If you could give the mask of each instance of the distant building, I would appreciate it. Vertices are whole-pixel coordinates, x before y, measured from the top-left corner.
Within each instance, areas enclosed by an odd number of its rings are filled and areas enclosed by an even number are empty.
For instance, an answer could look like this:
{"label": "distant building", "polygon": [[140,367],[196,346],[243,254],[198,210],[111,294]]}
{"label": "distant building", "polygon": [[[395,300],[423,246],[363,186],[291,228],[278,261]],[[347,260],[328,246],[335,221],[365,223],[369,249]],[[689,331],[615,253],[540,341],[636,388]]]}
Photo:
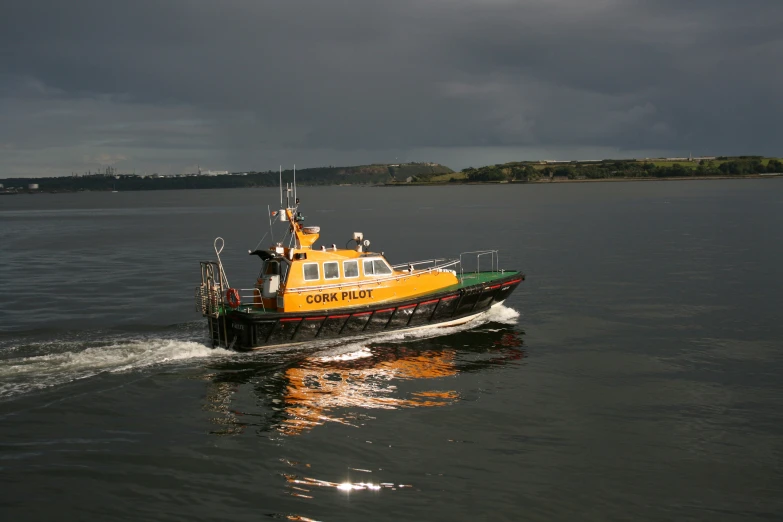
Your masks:
{"label": "distant building", "polygon": [[30,183],[32,184],[28,184],[28,190],[39,190],[39,184],[35,183]]}
{"label": "distant building", "polygon": [[407,183],[411,183],[413,180],[413,178],[409,176],[409,177],[406,178],[405,182]]}

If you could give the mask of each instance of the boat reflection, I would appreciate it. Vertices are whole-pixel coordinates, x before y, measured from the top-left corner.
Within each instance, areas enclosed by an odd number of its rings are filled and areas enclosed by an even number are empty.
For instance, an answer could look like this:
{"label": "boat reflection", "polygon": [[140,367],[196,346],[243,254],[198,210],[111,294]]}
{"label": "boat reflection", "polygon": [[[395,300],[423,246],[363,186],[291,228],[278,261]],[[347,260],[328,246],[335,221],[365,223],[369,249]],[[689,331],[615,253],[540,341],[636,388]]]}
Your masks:
{"label": "boat reflection", "polygon": [[358,344],[336,354],[334,349],[306,354],[267,354],[251,360],[232,360],[215,365],[208,377],[207,409],[215,414],[213,422],[219,426],[215,434],[237,434],[251,426],[265,433],[276,433],[288,436],[298,435],[329,422],[358,427],[369,419],[372,410],[410,408],[445,407],[460,399],[460,393],[454,389],[454,381],[441,379],[463,373],[483,371],[524,359],[522,332],[514,327],[487,328],[437,338],[396,344],[386,343]]}

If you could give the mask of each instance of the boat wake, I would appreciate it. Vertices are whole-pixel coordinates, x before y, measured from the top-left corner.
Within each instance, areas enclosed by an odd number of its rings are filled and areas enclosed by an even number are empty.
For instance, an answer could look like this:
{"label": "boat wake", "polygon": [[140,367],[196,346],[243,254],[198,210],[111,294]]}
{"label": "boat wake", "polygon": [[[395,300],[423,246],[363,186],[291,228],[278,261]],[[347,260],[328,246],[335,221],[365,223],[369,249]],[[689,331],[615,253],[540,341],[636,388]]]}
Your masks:
{"label": "boat wake", "polygon": [[392,332],[346,342],[346,340],[318,341],[302,345],[242,353],[208,347],[203,326],[200,322],[187,325],[184,331],[168,331],[130,337],[126,334],[81,334],[79,338],[49,339],[45,341],[0,343],[0,400],[89,378],[100,374],[136,371],[153,367],[203,359],[261,357],[289,352],[306,352],[312,357],[337,360],[363,357],[370,353],[368,346],[378,342],[389,343],[411,341],[452,334],[476,328],[488,323],[515,324],[519,316],[518,312],[503,305],[499,305],[463,324],[449,327],[432,327],[419,330]]}
{"label": "boat wake", "polygon": [[175,337],[170,339],[156,336],[117,337],[91,340],[50,340],[2,347],[0,362],[0,400],[33,391],[40,390],[95,376],[103,373],[131,371],[168,363],[193,359],[231,355],[233,353],[220,349],[212,349],[204,343],[203,338],[184,339]]}
{"label": "boat wake", "polygon": [[323,361],[351,360],[370,356],[371,352],[367,345],[379,343],[395,343],[420,340],[444,336],[475,329],[490,323],[497,323],[507,325],[516,325],[520,315],[516,310],[501,304],[496,306],[462,324],[451,326],[445,326],[432,325],[422,329],[392,332],[381,334],[351,342],[343,342],[336,345],[334,341],[328,346],[322,345],[315,357]]}
{"label": "boat wake", "polygon": [[480,317],[483,323],[494,322],[509,325],[516,325],[521,314],[519,312],[503,304],[497,306],[494,306],[487,311],[486,314]]}

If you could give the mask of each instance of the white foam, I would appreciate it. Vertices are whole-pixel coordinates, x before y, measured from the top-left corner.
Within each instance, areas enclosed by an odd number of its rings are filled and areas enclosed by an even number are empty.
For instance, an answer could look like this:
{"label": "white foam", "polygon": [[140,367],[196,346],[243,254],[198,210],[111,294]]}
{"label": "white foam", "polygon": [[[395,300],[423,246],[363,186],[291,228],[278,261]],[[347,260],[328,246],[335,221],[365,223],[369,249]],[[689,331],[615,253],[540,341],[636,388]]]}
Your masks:
{"label": "white foam", "polygon": [[490,309],[486,314],[486,322],[495,322],[508,325],[512,325],[517,324],[520,314],[519,312],[502,304],[490,308]]}
{"label": "white foam", "polygon": [[337,346],[333,345],[340,340],[328,341],[321,345],[325,350],[319,352],[318,360],[327,361],[347,360],[370,356],[371,352],[367,346],[373,343],[395,343],[413,340],[418,340],[449,335],[473,329],[485,324],[492,322],[510,325],[516,324],[520,314],[515,310],[501,304],[492,307],[485,312],[460,325],[443,327],[436,324],[421,329],[380,333]]}
{"label": "white foam", "polygon": [[0,360],[0,398],[7,397],[30,391],[43,389],[108,372],[121,372],[148,367],[155,365],[198,358],[230,355],[234,353],[220,349],[213,349],[202,343],[171,339],[131,339],[116,341],[100,346],[94,346],[78,351],[64,351],[43,355]]}
{"label": "white foam", "polygon": [[[137,338],[106,341],[72,342],[46,342],[36,346],[25,345],[25,351],[32,348],[37,352],[59,348],[58,352],[41,355],[0,359],[0,399],[6,398],[87,378],[103,373],[124,372],[181,361],[203,358],[252,356],[222,349],[214,349],[202,343],[182,339],[150,338]],[[516,324],[520,313],[501,304],[493,307],[464,324],[445,327],[436,325],[414,330],[381,333],[348,341],[339,339],[317,341],[303,345],[264,350],[256,354],[271,354],[315,348],[319,361],[346,361],[371,356],[370,343],[394,343],[443,336],[469,330],[490,322],[506,324]],[[6,353],[15,350],[15,346],[9,346]],[[87,348],[79,349],[89,343]]]}
{"label": "white foam", "polygon": [[[322,362],[345,361],[355,360],[372,356],[372,351],[368,347],[364,346],[357,350],[330,356],[320,356],[315,359]],[[350,347],[342,347],[344,350]]]}

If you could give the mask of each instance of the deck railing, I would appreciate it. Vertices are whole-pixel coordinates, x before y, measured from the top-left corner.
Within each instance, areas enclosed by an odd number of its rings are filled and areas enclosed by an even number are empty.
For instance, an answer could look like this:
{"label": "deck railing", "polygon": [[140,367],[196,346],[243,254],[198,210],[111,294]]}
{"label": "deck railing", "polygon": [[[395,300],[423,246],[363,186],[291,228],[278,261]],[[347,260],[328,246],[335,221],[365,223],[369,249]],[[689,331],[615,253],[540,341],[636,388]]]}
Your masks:
{"label": "deck railing", "polygon": [[[463,257],[467,260],[468,258],[472,260],[475,254],[475,269],[473,272],[477,274],[481,271],[481,262],[484,257],[485,265],[488,260],[490,264],[490,270],[493,272],[500,272],[499,263],[499,250],[480,250],[461,253],[459,258],[460,274],[460,280],[464,280],[464,270],[465,262],[463,261]],[[489,260],[485,259],[489,256]]]}
{"label": "deck railing", "polygon": [[437,267],[439,262],[447,262],[452,260],[445,258],[441,258],[437,259],[433,259],[411,262],[392,265],[392,269],[399,270],[412,267],[414,268],[423,265],[431,264],[435,267]]}

